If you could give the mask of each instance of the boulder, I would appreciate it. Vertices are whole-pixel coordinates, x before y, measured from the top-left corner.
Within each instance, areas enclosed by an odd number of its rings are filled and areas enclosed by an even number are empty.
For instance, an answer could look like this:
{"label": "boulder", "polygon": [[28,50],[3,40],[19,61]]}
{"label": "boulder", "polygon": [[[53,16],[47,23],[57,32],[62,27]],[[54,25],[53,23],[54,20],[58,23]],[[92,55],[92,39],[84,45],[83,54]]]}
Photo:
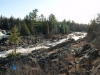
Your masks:
{"label": "boulder", "polygon": [[58,54],[57,53],[53,53],[49,55],[49,57],[52,61],[52,59],[56,59],[58,56]]}
{"label": "boulder", "polygon": [[70,39],[69,37],[68,42],[73,43],[75,42],[75,39],[71,38]]}
{"label": "boulder", "polygon": [[92,47],[88,44],[84,44],[86,45],[83,45],[82,50],[82,52],[86,51],[88,49]]}
{"label": "boulder", "polygon": [[94,48],[90,51],[89,51],[87,55],[90,57],[94,58],[95,60],[99,55],[99,53],[97,49]]}
{"label": "boulder", "polygon": [[79,64],[83,64],[87,62],[88,62],[88,58],[82,57],[79,62]]}

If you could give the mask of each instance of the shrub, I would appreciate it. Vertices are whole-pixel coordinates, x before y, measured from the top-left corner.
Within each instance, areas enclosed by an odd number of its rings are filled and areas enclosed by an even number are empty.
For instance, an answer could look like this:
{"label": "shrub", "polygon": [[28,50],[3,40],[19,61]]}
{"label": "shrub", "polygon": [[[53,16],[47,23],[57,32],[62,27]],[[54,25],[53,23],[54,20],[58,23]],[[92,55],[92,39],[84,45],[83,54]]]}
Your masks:
{"label": "shrub", "polygon": [[7,56],[6,54],[7,58],[14,58],[15,57],[20,58],[21,53],[20,52],[16,53],[13,51],[12,52],[7,54]]}

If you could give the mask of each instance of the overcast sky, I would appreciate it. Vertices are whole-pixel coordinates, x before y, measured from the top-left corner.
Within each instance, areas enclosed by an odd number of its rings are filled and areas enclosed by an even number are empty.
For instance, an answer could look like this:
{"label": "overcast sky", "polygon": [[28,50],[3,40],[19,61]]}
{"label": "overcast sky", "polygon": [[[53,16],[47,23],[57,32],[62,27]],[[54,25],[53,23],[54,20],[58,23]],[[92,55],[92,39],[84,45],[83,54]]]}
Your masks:
{"label": "overcast sky", "polygon": [[27,14],[30,14],[28,13],[35,9],[38,9],[39,10],[38,15],[43,14],[44,14],[45,17],[48,17],[51,13],[55,15],[57,19],[57,20],[62,21],[63,19],[70,20],[68,19],[73,20],[76,22],[83,23],[89,23],[92,18],[93,20],[94,16],[95,18],[97,14],[100,13],[100,0],[0,0],[0,15],[7,16],[5,17],[10,17],[11,15],[15,17],[16,18],[18,17],[23,19]]}

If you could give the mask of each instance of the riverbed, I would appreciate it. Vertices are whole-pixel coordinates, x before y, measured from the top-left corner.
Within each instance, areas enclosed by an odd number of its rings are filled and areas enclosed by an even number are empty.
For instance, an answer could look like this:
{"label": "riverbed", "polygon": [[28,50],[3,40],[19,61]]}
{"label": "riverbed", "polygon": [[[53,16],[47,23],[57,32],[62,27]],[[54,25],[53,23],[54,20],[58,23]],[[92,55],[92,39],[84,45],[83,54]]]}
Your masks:
{"label": "riverbed", "polygon": [[[59,44],[69,40],[70,39],[74,39],[75,41],[79,39],[83,38],[88,34],[85,32],[74,32],[70,34],[69,33],[67,37],[59,40],[55,40],[54,42],[47,42],[34,45],[36,46],[31,45],[25,48],[21,47],[17,47],[16,52],[21,52],[23,54],[31,53],[34,49],[35,50],[43,48],[47,49],[51,47],[53,47]],[[7,54],[12,52],[13,51],[15,50],[13,49],[9,49],[11,50],[5,51],[0,52],[0,57],[6,57]]]}

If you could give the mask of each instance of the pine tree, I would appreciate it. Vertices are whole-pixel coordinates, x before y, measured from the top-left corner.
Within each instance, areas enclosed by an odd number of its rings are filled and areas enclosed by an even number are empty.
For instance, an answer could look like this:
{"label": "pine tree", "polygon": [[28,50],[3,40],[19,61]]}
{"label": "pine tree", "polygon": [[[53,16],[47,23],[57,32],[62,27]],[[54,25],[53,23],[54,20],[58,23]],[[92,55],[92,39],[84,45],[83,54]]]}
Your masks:
{"label": "pine tree", "polygon": [[28,24],[28,28],[31,34],[34,34],[35,32],[34,28],[34,24],[35,23],[31,22]]}
{"label": "pine tree", "polygon": [[24,22],[22,26],[21,25],[21,29],[20,33],[23,35],[30,35],[30,32],[26,24]]}
{"label": "pine tree", "polygon": [[94,19],[92,22],[91,20],[91,23],[89,27],[88,32],[90,34],[93,32],[97,32],[98,26],[96,22],[95,21]]}
{"label": "pine tree", "polygon": [[69,32],[69,28],[66,23],[66,20],[64,19],[61,26],[61,30],[63,34],[68,33]]}
{"label": "pine tree", "polygon": [[69,28],[66,24],[65,29],[65,33],[68,33],[69,32]]}
{"label": "pine tree", "polygon": [[11,31],[11,34],[8,38],[10,43],[16,44],[15,45],[15,54],[16,52],[16,46],[18,45],[19,41],[21,38],[20,33],[18,31],[16,26],[14,26]]}

